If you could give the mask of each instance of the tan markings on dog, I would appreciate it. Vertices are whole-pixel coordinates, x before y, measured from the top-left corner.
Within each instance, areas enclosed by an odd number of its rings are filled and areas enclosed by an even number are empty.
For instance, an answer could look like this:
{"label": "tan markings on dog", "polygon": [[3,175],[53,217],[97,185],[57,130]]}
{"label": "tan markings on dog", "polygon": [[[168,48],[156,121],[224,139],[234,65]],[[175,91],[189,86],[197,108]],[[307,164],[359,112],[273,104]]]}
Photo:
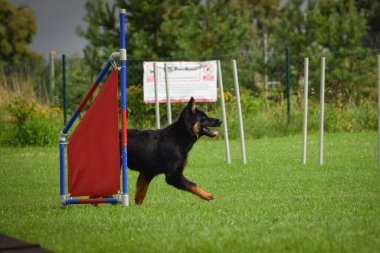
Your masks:
{"label": "tan markings on dog", "polygon": [[191,192],[196,195],[200,197],[205,200],[210,200],[214,199],[214,195],[210,193],[208,193],[204,191],[199,187],[195,185],[194,185],[190,187],[190,192]]}
{"label": "tan markings on dog", "polygon": [[137,205],[141,205],[143,202],[147,192],[148,187],[150,182],[143,174],[139,174],[137,181],[136,191],[135,196],[135,202]]}
{"label": "tan markings on dog", "polygon": [[196,138],[199,138],[200,126],[200,124],[199,123],[195,123],[193,126],[193,130],[194,134],[198,137]]}
{"label": "tan markings on dog", "polygon": [[195,113],[196,106],[195,103],[193,103],[191,109],[192,113]]}

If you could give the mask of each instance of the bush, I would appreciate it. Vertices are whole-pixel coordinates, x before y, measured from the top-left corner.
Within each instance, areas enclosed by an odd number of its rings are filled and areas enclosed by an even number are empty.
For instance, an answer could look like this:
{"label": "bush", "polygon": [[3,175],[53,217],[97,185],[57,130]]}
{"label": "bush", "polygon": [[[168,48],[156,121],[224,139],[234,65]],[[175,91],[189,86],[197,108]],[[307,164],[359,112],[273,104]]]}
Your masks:
{"label": "bush", "polygon": [[[275,99],[268,99],[248,89],[241,87],[240,93],[243,116],[243,121],[245,132],[245,137],[250,138],[256,138],[292,135],[302,133],[303,119],[303,107],[302,100],[293,97],[291,103],[291,110],[290,121],[288,122],[286,102],[280,94],[271,97]],[[356,105],[351,102],[348,102],[339,106],[335,104],[325,104],[325,111],[324,128],[326,132],[356,132],[372,130],[376,130],[377,122],[376,102],[369,99],[365,99]],[[150,129],[155,128],[155,115],[154,104],[147,105],[143,101],[143,90],[141,86],[130,86],[128,89],[128,127]],[[226,105],[226,109],[229,137],[232,139],[239,138],[236,98],[233,90],[227,90],[224,94]],[[308,105],[308,133],[319,133],[320,105],[315,97],[310,97]],[[206,111],[209,116],[221,118],[220,96],[217,103],[199,103],[196,105]],[[166,105],[161,104],[160,109],[161,127],[167,125]],[[177,118],[184,104],[182,103],[172,104],[172,109],[173,121]]]}
{"label": "bush", "polygon": [[10,119],[8,120],[4,120],[4,114],[0,123],[0,145],[13,146],[38,145],[38,146],[53,145],[57,143],[57,137],[63,123],[59,120],[58,115],[60,108],[45,109],[39,105],[34,101],[29,101],[19,96],[17,96],[9,103],[7,107]]}
{"label": "bush", "polygon": [[[61,112],[60,108],[48,108],[42,105],[32,98],[27,99],[23,96],[15,96],[8,99],[7,107],[0,104],[0,145],[16,146],[33,145],[43,146],[56,144],[58,134],[62,128]],[[243,120],[246,138],[274,137],[298,134],[302,133],[303,119],[303,104],[296,97],[292,98],[291,120],[288,122],[286,110],[286,102],[280,99],[270,100],[247,89],[241,88],[241,102],[243,114]],[[325,104],[325,115],[324,128],[326,132],[348,132],[375,131],[377,127],[377,113],[376,100],[364,99],[357,104],[349,103],[338,106],[331,104]],[[155,115],[154,104],[145,104],[143,100],[143,88],[138,86],[128,86],[128,128],[155,129]],[[225,91],[226,110],[229,135],[231,139],[239,138],[236,98],[233,91]],[[308,121],[308,133],[317,133],[319,129],[319,102],[312,98],[309,100]],[[217,103],[197,103],[198,107],[206,111],[209,116],[221,118],[220,97]],[[167,126],[166,105],[160,104],[161,127]],[[173,122],[177,118],[185,103],[172,104]],[[74,130],[78,120],[71,129]],[[221,126],[219,132],[223,132]],[[223,138],[222,134],[217,138]]]}
{"label": "bush", "polygon": [[[243,114],[243,120],[246,138],[257,138],[292,135],[302,133],[303,119],[303,104],[293,96],[291,103],[291,110],[290,121],[288,122],[286,110],[286,101],[276,100],[269,100],[246,89],[241,89],[241,103]],[[350,132],[375,131],[377,127],[377,118],[376,101],[364,100],[357,105],[350,103],[346,103],[339,107],[329,104],[325,104],[325,109],[324,128],[326,132]],[[234,95],[230,100],[226,101],[226,107],[229,137],[233,139],[239,137],[238,126],[238,120],[236,106],[236,99]],[[320,109],[320,103],[311,97],[308,107],[308,133],[319,133]],[[221,114],[220,106],[216,106],[213,115],[219,117]]]}

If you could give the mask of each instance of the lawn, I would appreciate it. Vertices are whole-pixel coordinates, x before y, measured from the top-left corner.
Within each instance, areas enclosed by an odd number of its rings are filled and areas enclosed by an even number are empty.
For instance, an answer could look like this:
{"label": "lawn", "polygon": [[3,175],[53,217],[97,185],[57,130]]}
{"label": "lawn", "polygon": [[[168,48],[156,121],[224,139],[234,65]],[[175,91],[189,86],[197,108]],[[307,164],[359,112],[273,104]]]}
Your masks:
{"label": "lawn", "polygon": [[[325,139],[325,166],[318,166],[318,135],[310,136],[308,140],[308,166],[301,165],[301,135],[281,138],[267,138],[247,141],[247,165],[243,167],[240,157],[240,144],[237,140],[231,141],[232,165],[224,163],[224,143],[219,140],[198,142],[191,152],[185,174],[205,190],[216,194],[216,200],[207,202],[189,193],[177,190],[165,183],[164,177],[160,176],[153,180],[143,205],[124,208],[118,205],[103,205],[98,208],[90,205],[77,205],[59,209],[59,184],[58,147],[48,148],[0,148],[0,232],[29,242],[38,243],[43,247],[58,252],[276,252],[380,252],[380,167],[377,163],[377,136],[375,132],[354,134],[326,134]],[[133,198],[136,172],[129,172],[131,200]]]}

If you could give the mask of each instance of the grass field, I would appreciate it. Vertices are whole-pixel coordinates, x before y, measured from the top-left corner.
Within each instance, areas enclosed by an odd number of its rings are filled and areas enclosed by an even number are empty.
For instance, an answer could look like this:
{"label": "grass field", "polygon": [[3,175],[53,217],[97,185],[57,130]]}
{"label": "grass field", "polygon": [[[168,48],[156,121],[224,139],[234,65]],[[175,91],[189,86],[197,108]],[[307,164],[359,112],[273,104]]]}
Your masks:
{"label": "grass field", "polygon": [[[323,167],[318,166],[318,135],[308,137],[308,166],[301,166],[301,136],[247,141],[248,165],[242,166],[239,151],[240,145],[237,140],[231,142],[232,166],[224,163],[224,145],[222,141],[201,141],[193,147],[185,174],[205,190],[216,194],[216,200],[206,202],[189,193],[177,190],[167,185],[162,175],[154,179],[148,191],[147,197],[143,206],[130,205],[129,209],[105,204],[98,208],[89,205],[71,206],[59,209],[59,185],[58,148],[0,148],[0,232],[31,242],[40,243],[42,247],[58,252],[268,252],[380,252],[380,168],[377,164],[377,153],[376,132],[355,134],[326,134],[325,139],[325,163]],[[130,171],[130,193],[133,200],[136,173]]]}

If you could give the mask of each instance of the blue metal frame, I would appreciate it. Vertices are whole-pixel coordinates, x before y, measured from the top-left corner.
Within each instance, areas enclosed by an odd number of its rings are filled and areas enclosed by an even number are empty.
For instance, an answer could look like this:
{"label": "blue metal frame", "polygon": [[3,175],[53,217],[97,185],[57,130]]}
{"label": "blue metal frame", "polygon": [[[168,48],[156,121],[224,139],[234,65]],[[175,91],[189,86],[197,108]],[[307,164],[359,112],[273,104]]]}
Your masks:
{"label": "blue metal frame", "polygon": [[[108,203],[115,204],[120,203],[120,199],[116,198],[106,198],[104,199],[100,199],[100,200],[101,201],[96,201],[92,202],[88,199],[68,199],[66,202],[66,204],[81,204],[98,203]],[[99,200],[99,199],[95,199],[98,200]]]}
{"label": "blue metal frame", "polygon": [[[63,134],[67,134],[72,125],[80,114],[83,108],[78,108],[74,113],[72,117],[71,117],[69,121],[63,129],[62,132]],[[102,80],[109,69],[112,65],[112,61],[110,60],[109,60],[104,67],[98,76],[94,84],[97,85],[99,85]]]}
{"label": "blue metal frame", "polygon": [[[60,138],[59,149],[60,147],[60,189],[61,203],[64,202],[65,198],[65,159],[65,142],[64,138]],[[61,205],[62,207],[62,204]]]}
{"label": "blue metal frame", "polygon": [[127,166],[127,150],[126,133],[127,129],[126,120],[127,98],[127,74],[126,70],[127,66],[126,51],[125,30],[125,10],[120,10],[120,45],[121,79],[121,94],[122,102],[121,106],[122,122],[122,155],[121,153],[122,159],[122,176],[123,186],[122,193],[123,195],[122,206],[129,206],[128,193]]}
{"label": "blue metal frame", "polygon": [[[68,199],[66,194],[65,155],[66,136],[72,125],[79,116],[84,105],[87,102],[88,96],[91,96],[96,87],[94,86],[98,86],[112,65],[112,58],[106,64],[96,79],[96,80],[92,88],[83,100],[68,122],[64,127],[59,135],[60,171],[60,206],[63,207],[70,204],[78,204],[91,203],[92,200],[86,199]],[[125,27],[125,18],[126,12],[122,9],[120,12],[120,40],[121,84],[121,99],[122,103],[121,107],[122,113],[122,131],[126,134],[126,120],[127,98],[127,79],[126,66]],[[94,200],[93,203],[120,203],[124,206],[129,206],[128,193],[127,168],[127,150],[126,139],[122,146],[122,152],[121,156],[122,162],[122,199],[114,198],[106,198],[99,200]]]}

